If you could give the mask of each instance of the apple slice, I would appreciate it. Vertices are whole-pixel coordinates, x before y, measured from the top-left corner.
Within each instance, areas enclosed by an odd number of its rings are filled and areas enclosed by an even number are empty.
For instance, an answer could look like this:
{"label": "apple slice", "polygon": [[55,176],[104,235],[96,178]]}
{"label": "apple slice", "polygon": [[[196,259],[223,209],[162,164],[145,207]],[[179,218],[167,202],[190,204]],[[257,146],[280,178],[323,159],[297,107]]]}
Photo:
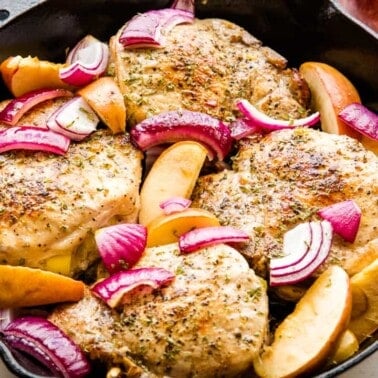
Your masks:
{"label": "apple slice", "polygon": [[323,272],[311,286],[297,304],[293,312],[285,318],[275,331],[273,343],[269,346],[265,347],[261,355],[254,360],[254,367],[257,374],[262,377],[273,377],[278,378],[299,376],[315,368],[326,361],[327,357],[334,347],[339,337],[346,329],[350,316],[352,304],[351,290],[348,275],[342,268],[335,265]]}
{"label": "apple slice", "polygon": [[65,65],[37,59],[39,58],[29,56],[24,58],[20,56],[12,56],[1,63],[0,70],[5,84],[12,94],[16,97],[18,97],[34,90],[41,89],[54,89],[58,88],[71,89],[72,87],[62,81],[59,77],[59,70]]}
{"label": "apple slice", "polygon": [[13,308],[34,306],[69,301],[79,301],[84,295],[84,290],[85,286],[83,282],[52,272],[21,266],[0,265],[0,287],[7,289],[0,291],[0,308]]}
{"label": "apple slice", "polygon": [[197,208],[189,208],[178,212],[167,215],[163,215],[150,222],[147,228],[148,233],[147,242],[147,247],[152,247],[177,242],[180,236],[191,230],[198,228],[216,226],[220,226],[219,221],[215,215],[205,210]]}
{"label": "apple slice", "polygon": [[348,329],[343,332],[337,341],[336,345],[330,356],[328,357],[328,361],[327,365],[331,365],[338,364],[344,361],[353,355],[357,352],[359,348],[359,344],[357,339],[353,332]]}
{"label": "apple slice", "polygon": [[378,155],[378,141],[363,135],[361,139],[361,142],[365,148],[373,152],[377,155]]}
{"label": "apple slice", "polygon": [[348,105],[354,102],[361,102],[359,94],[357,90],[347,77],[342,74],[339,70],[327,64],[319,62],[313,62],[309,61],[302,64],[299,69],[300,72],[308,84],[312,95],[312,105],[315,110],[320,112],[321,126],[322,130],[329,133],[338,134],[343,134],[348,135],[357,139],[361,139],[361,134],[354,130],[338,117],[339,112]]}
{"label": "apple slice", "polygon": [[126,124],[126,109],[122,93],[112,77],[103,77],[82,88],[77,93],[82,96],[93,109],[105,125],[111,129],[114,134],[125,132]]}
{"label": "apple slice", "polygon": [[164,214],[163,210],[159,205],[169,198],[176,197],[190,198],[194,187],[207,155],[207,150],[202,144],[192,141],[182,141],[173,144],[162,152],[154,163],[145,179],[140,192],[140,206],[139,223],[147,226],[154,219]]}
{"label": "apple slice", "polygon": [[72,256],[69,254],[65,255],[60,255],[54,256],[46,260],[46,262],[45,269],[52,272],[67,276],[71,275],[71,264]]}
{"label": "apple slice", "polygon": [[351,277],[352,298],[353,304],[351,322],[350,320],[349,328],[355,335],[360,343],[375,332],[378,328],[378,286],[377,282],[378,272],[378,258],[375,261]]}

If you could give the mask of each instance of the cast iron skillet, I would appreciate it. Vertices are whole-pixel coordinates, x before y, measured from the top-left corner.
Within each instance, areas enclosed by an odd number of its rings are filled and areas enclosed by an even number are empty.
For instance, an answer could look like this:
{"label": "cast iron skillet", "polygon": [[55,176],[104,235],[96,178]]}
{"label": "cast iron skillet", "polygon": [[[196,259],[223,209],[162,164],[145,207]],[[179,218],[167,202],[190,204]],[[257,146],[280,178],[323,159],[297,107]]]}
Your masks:
{"label": "cast iron skillet", "polygon": [[[265,44],[278,51],[289,60],[289,66],[295,67],[305,60],[323,61],[336,67],[348,76],[358,89],[365,104],[376,110],[378,109],[378,33],[342,9],[337,0],[222,0],[203,0],[196,2],[196,16],[200,18],[211,17],[225,18],[244,27]],[[12,55],[33,56],[63,63],[66,49],[72,46],[86,34],[91,34],[105,42],[130,18],[138,12],[170,6],[170,0],[77,0],[73,1],[61,0],[0,0],[0,62]],[[21,356],[14,357],[4,344],[0,341],[0,356],[11,372],[20,377],[36,378],[48,376],[39,365],[25,362]],[[342,373],[378,350],[378,340],[376,335],[361,346],[359,353],[341,364],[318,374],[316,378],[330,378]],[[0,81],[0,99],[11,96]]]}

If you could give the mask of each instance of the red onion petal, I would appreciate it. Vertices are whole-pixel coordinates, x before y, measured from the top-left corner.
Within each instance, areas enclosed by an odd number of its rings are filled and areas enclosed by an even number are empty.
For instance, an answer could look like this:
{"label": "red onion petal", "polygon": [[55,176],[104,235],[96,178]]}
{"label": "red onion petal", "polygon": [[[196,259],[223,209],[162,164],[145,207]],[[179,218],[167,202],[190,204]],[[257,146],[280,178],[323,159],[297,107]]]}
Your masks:
{"label": "red onion petal", "polygon": [[316,112],[307,117],[299,119],[289,120],[278,120],[271,117],[262,112],[252,105],[248,100],[243,99],[237,101],[236,104],[239,110],[243,113],[244,117],[248,119],[252,125],[267,130],[271,131],[289,128],[302,127],[307,126],[311,126],[319,122],[320,118],[319,112]]}
{"label": "red onion petal", "polygon": [[139,14],[135,16],[127,22],[120,36],[119,41],[125,48],[134,48],[147,47],[158,48],[164,46],[164,35],[168,34],[171,29],[175,26],[182,23],[191,23],[194,19],[194,14],[180,9],[165,8],[165,9],[154,10]]}
{"label": "red onion petal", "polygon": [[[284,262],[282,266],[279,265],[279,261],[275,265],[273,268],[271,264],[271,276],[283,276],[289,274],[295,273],[302,270],[312,263],[317,256],[319,250],[323,241],[323,230],[321,222],[308,222],[310,237],[310,243],[307,249],[304,254],[292,264],[288,264]],[[301,246],[299,245],[292,245],[293,248],[297,248]],[[282,259],[280,258],[276,259],[272,259],[271,263],[274,261],[280,260]],[[300,230],[298,228],[297,233],[299,239],[299,234]],[[290,251],[286,251],[290,253],[295,253]],[[286,259],[284,258],[282,260]]]}
{"label": "red onion petal", "polygon": [[139,287],[146,285],[156,289],[170,283],[175,278],[174,274],[162,268],[152,267],[145,268],[141,268],[124,271],[120,271],[94,284],[91,289],[93,293],[107,303],[111,307],[113,308],[120,304],[124,295]]}
{"label": "red onion petal", "polygon": [[363,105],[359,103],[352,103],[344,108],[338,115],[339,118],[351,127],[359,132],[372,139],[378,140],[378,115],[373,112]]}
{"label": "red onion petal", "polygon": [[180,212],[190,207],[192,201],[189,199],[181,197],[172,197],[164,201],[159,204],[160,207],[163,211],[165,215],[169,215],[175,213]]}
{"label": "red onion petal", "polygon": [[347,200],[345,201],[339,202],[326,207],[319,210],[317,214],[324,219],[331,223],[335,233],[339,235],[345,240],[351,243],[355,241],[358,231],[361,219],[361,211],[357,203],[353,200]]}
{"label": "red onion petal", "polygon": [[194,0],[174,0],[171,6],[172,9],[181,10],[194,14],[195,10],[195,4]]}
{"label": "red onion petal", "polygon": [[132,267],[141,257],[146,247],[147,239],[147,229],[143,225],[137,224],[118,224],[99,229],[95,233],[95,238],[97,246],[103,262],[106,268],[110,273],[114,273],[118,271]]}
{"label": "red onion petal", "polygon": [[10,128],[1,130],[0,133],[0,153],[12,150],[33,150],[52,153],[60,155],[64,155],[67,151],[70,144],[70,139],[63,135],[59,134],[47,129],[44,129],[31,126],[15,126]]}
{"label": "red onion petal", "polygon": [[0,331],[1,331],[10,323],[16,318],[16,309],[12,308],[12,309],[9,308],[5,309],[1,309],[0,307]]}
{"label": "red onion petal", "polygon": [[[175,9],[167,8],[169,9],[162,9],[160,12],[164,14],[162,26],[162,30],[164,35],[167,35],[171,29],[175,26],[179,24],[186,23],[192,23],[194,20],[194,14],[183,10]],[[156,11],[151,11],[154,12],[158,12]]]}
{"label": "red onion petal", "polygon": [[238,118],[229,125],[231,132],[232,139],[239,140],[250,135],[252,135],[261,132],[261,128],[257,126],[252,124],[245,118]]}
{"label": "red onion petal", "polygon": [[295,227],[291,229],[284,234],[283,243],[283,257],[275,258],[270,259],[270,270],[286,268],[290,266],[294,265],[300,262],[308,252],[313,238],[310,222],[305,222],[299,224]]}
{"label": "red onion petal", "polygon": [[87,35],[72,49],[67,57],[66,63],[69,65],[62,68],[59,73],[61,80],[73,86],[84,86],[100,76],[106,71],[109,60],[109,46],[90,35]]}
{"label": "red onion petal", "polygon": [[10,101],[0,113],[0,121],[12,126],[16,124],[26,112],[38,104],[48,100],[53,99],[58,97],[73,96],[72,92],[68,90],[58,88],[60,89],[43,89],[32,91],[16,98]]}
{"label": "red onion petal", "polygon": [[99,119],[93,110],[81,96],[77,96],[72,99],[61,106],[47,119],[47,127],[52,130],[68,137],[73,140],[80,141],[95,131],[99,121]]}
{"label": "red onion petal", "polygon": [[216,226],[212,227],[208,227],[198,228],[188,232],[180,236],[179,241],[179,248],[181,253],[189,253],[200,249],[208,246],[223,243],[232,243],[245,242],[249,240],[249,235],[243,231],[227,226]]}
{"label": "red onion petal", "polygon": [[76,344],[56,326],[45,318],[28,316],[13,320],[2,332],[7,343],[12,348],[24,352],[32,356],[52,371],[57,377],[72,378],[76,378],[83,377],[88,374],[90,370],[90,366],[85,356]]}
{"label": "red onion petal", "polygon": [[[311,256],[306,256],[298,262],[301,266],[294,264],[285,268],[270,270],[270,286],[276,286],[292,284],[302,281],[311,276],[314,272],[325,260],[329,254],[332,242],[332,238],[333,232],[331,223],[325,220],[318,222],[310,222],[312,229],[312,233],[314,236],[312,239],[312,244],[308,250],[307,254]],[[320,225],[320,233],[317,233],[313,226]],[[311,248],[313,244],[315,247]],[[306,264],[303,263],[305,260]]]}
{"label": "red onion petal", "polygon": [[184,140],[193,140],[203,144],[209,150],[209,159],[216,155],[219,160],[223,160],[230,151],[232,146],[232,139],[230,130],[223,122],[204,113],[194,112],[187,110],[181,110],[177,111],[172,111],[164,112],[146,119],[135,126],[131,131],[132,142],[137,146],[144,151],[154,146],[165,143],[171,143]]}

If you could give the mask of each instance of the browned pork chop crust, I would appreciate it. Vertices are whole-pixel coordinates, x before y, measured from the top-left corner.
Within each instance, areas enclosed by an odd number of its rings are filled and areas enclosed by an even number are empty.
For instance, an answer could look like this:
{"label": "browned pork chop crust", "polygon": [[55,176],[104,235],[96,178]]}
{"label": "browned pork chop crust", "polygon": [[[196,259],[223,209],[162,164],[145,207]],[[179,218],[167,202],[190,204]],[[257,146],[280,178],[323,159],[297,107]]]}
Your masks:
{"label": "browned pork chop crust", "polygon": [[[17,150],[0,154],[0,263],[45,268],[48,260],[53,257],[73,255],[71,275],[75,271],[85,269],[97,255],[97,250],[90,242],[96,229],[118,221],[135,222],[139,208],[139,187],[141,180],[141,166],[142,154],[132,146],[127,135],[113,135],[109,130],[99,130],[81,142],[72,142],[67,153],[63,157],[43,152]],[[31,111],[18,123],[26,125],[45,126],[47,118],[61,101],[56,102],[45,102]]]}
{"label": "browned pork chop crust", "polygon": [[[93,358],[108,362],[109,366],[126,365],[130,366],[130,358],[139,368],[138,376],[144,371],[160,377],[166,376],[182,378],[189,377],[232,377],[249,368],[262,345],[266,335],[268,323],[268,301],[265,282],[256,276],[240,253],[227,245],[219,245],[203,249],[190,254],[180,255],[176,243],[146,250],[138,266],[149,266],[162,267],[174,273],[176,277],[170,285],[151,294],[132,294],[128,303],[118,310],[112,310],[103,303],[89,294],[79,303],[58,307],[49,318],[63,330]],[[138,367],[131,370],[138,372]]]}
{"label": "browned pork chop crust", "polygon": [[164,48],[152,49],[125,49],[118,41],[122,29],[111,39],[110,46],[115,78],[124,94],[128,112],[128,122],[134,124],[148,117],[164,111],[182,109],[204,112],[225,121],[229,121],[235,118],[235,108],[234,101],[239,98],[245,98],[269,115],[282,119],[300,118],[307,113],[309,96],[308,87],[296,70],[287,69],[285,59],[269,48],[264,46],[244,29],[228,21],[219,19],[196,19],[193,24],[184,24],[174,27],[166,37],[166,44]]}
{"label": "browned pork chop crust", "polygon": [[344,267],[351,275],[378,256],[378,159],[373,153],[365,150],[359,142],[346,136],[339,136],[305,128],[274,132],[258,140],[244,142],[234,160],[233,170],[201,177],[193,193],[193,205],[215,212],[222,225],[230,225],[243,229],[251,235],[251,242],[242,252],[248,259],[259,274],[266,276],[268,258],[282,254],[282,236],[289,229],[301,222],[317,218],[316,212],[321,208],[337,202],[349,199],[354,199],[362,210],[362,218],[356,241],[352,244],[335,235],[327,264],[336,263]]}

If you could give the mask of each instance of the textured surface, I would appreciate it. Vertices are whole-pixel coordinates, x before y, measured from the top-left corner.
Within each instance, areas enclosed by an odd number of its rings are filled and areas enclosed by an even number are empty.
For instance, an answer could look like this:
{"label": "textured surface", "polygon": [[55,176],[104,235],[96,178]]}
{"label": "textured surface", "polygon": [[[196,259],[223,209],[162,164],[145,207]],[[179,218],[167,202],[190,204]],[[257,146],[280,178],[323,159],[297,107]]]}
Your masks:
{"label": "textured surface", "polygon": [[166,45],[161,49],[125,49],[118,41],[122,28],[110,43],[114,63],[115,77],[125,96],[129,122],[133,124],[149,116],[168,110],[187,109],[194,111],[201,111],[227,122],[235,117],[236,111],[234,101],[239,98],[246,98],[266,113],[276,118],[287,119],[300,118],[308,112],[309,89],[295,70],[288,69],[286,60],[276,52],[262,44],[244,29],[228,21],[217,19],[196,20],[193,24],[177,25],[166,37]]}
{"label": "textured surface", "polygon": [[215,212],[221,223],[240,227],[251,235],[251,242],[243,252],[260,274],[265,275],[268,257],[282,254],[282,237],[285,231],[306,220],[315,219],[317,210],[330,204],[348,199],[354,199],[362,210],[362,219],[356,241],[352,244],[345,242],[338,235],[334,236],[328,263],[337,263],[346,268],[351,275],[378,256],[378,231],[377,226],[378,204],[378,158],[371,152],[367,152],[355,139],[325,133],[311,129],[298,129],[271,133],[259,141],[244,144],[234,160],[234,171],[224,171],[215,175],[204,176],[200,179],[193,196],[193,206],[198,206]]}
{"label": "textured surface", "polygon": [[[83,269],[88,263],[85,248],[81,250],[86,241],[92,240],[94,230],[118,220],[135,222],[139,208],[139,196],[138,191],[141,178],[141,153],[132,147],[126,135],[113,136],[109,130],[101,130],[79,143],[72,143],[67,153],[63,157],[41,152],[19,150],[0,154],[0,262],[15,265],[26,265],[32,267],[44,267],[48,258],[79,252],[76,263]],[[56,106],[47,102],[25,115],[20,124],[43,125],[47,117]]]}
{"label": "textured surface", "polygon": [[266,333],[268,309],[265,283],[254,274],[243,257],[233,248],[223,245],[208,248],[186,255],[179,255],[176,243],[147,250],[137,266],[152,266],[165,268],[176,274],[175,280],[167,287],[152,294],[130,295],[130,300],[121,310],[112,312],[108,307],[95,298],[88,296],[78,303],[57,309],[49,318],[65,331],[85,350],[94,358],[100,358],[108,361],[110,366],[120,364],[125,355],[158,376],[185,377],[216,377],[233,376],[251,366],[252,360],[262,344]]}
{"label": "textured surface", "polygon": [[4,23],[9,21],[14,18],[26,11],[27,11],[37,5],[42,3],[47,0],[16,0],[18,1],[10,0],[0,0],[0,8],[2,12],[2,17],[0,20],[0,27]]}

